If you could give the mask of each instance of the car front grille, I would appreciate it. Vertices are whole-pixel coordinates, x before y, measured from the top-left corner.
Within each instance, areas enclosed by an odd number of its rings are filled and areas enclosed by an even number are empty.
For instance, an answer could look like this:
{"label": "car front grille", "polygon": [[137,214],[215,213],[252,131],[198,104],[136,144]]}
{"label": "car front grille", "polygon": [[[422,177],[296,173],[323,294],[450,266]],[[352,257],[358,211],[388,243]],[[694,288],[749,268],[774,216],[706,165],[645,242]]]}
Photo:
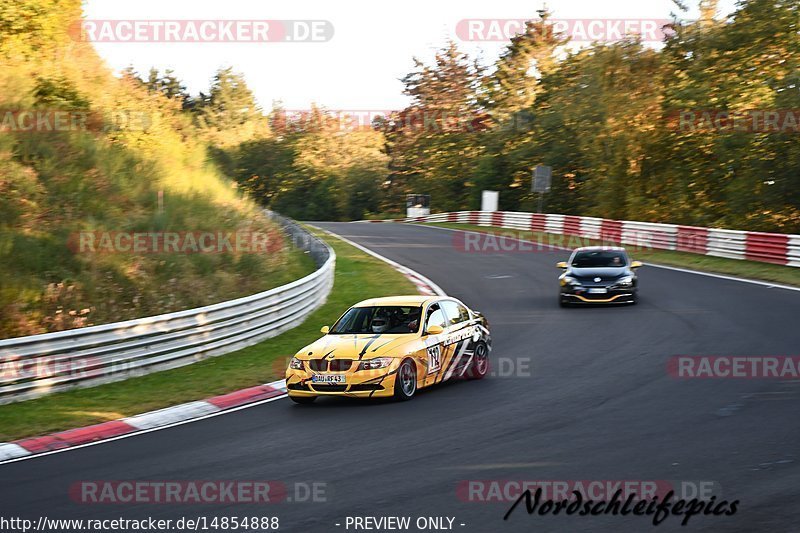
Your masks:
{"label": "car front grille", "polygon": [[312,385],[313,389],[318,392],[344,392],[347,388],[347,384],[322,384],[318,383]]}
{"label": "car front grille", "polygon": [[350,386],[349,392],[377,391],[384,390],[383,386],[379,384],[355,384]]}
{"label": "car front grille", "polygon": [[601,277],[599,282],[594,281],[595,276],[591,277],[579,277],[575,278],[581,285],[586,286],[592,286],[601,287],[608,286],[614,283],[616,278],[605,277]]}
{"label": "car front grille", "polygon": [[343,371],[347,371],[351,368],[353,361],[352,359],[334,359],[329,362],[329,366],[328,370],[334,372]]}
{"label": "car front grille", "polygon": [[353,359],[335,359],[331,360],[319,359],[308,360],[309,366],[311,370],[321,372],[327,371],[336,372],[342,372],[350,370],[353,364]]}
{"label": "car front grille", "polygon": [[314,359],[308,361],[309,366],[311,370],[318,371],[323,371],[327,370],[327,366],[328,362],[323,359]]}
{"label": "car front grille", "polygon": [[588,300],[606,300],[610,298],[616,294],[605,293],[607,294],[593,294],[583,293],[580,295]]}
{"label": "car front grille", "polygon": [[304,391],[311,392],[360,392],[379,391],[386,390],[384,386],[378,383],[358,384],[349,385],[349,390],[347,384],[302,383],[301,383],[287,384],[288,390]]}

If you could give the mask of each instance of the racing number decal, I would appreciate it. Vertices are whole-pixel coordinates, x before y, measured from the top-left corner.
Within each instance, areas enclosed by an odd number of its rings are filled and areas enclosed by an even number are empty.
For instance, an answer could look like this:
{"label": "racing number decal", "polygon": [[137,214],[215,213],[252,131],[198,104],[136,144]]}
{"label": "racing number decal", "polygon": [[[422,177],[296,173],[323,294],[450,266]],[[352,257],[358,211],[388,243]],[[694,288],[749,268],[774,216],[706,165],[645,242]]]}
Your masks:
{"label": "racing number decal", "polygon": [[438,344],[427,348],[428,360],[428,372],[429,374],[437,372],[441,367],[441,345]]}

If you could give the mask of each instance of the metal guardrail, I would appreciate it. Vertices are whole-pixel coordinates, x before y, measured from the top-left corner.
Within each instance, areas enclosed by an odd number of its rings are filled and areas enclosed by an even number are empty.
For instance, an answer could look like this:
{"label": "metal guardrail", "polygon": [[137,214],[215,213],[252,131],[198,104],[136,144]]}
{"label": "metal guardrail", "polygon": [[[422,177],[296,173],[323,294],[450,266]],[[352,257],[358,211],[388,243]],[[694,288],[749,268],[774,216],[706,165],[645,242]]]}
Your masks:
{"label": "metal guardrail", "polygon": [[312,273],[294,282],[253,295],[198,308],[138,319],[58,332],[0,340],[0,404],[28,399],[71,388],[91,386],[187,365],[204,359],[238,350],[279,334],[298,325],[313,311],[325,302],[333,285],[335,262],[335,253],[329,246],[290,220],[273,213],[267,213],[281,225],[295,246],[310,254],[318,268]]}

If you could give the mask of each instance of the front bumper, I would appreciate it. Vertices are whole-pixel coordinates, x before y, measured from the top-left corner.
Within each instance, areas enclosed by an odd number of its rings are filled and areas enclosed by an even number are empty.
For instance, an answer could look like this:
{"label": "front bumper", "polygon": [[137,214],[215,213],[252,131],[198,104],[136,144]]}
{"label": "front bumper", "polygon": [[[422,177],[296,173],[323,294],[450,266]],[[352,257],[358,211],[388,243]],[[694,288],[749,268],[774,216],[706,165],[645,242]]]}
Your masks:
{"label": "front bumper", "polygon": [[287,395],[298,397],[331,396],[366,397],[386,397],[393,396],[397,369],[400,361],[394,361],[387,367],[382,369],[365,371],[323,372],[327,374],[345,375],[345,384],[325,384],[312,382],[313,375],[320,373],[306,369],[302,370],[288,369],[286,375]]}
{"label": "front bumper", "polygon": [[631,303],[635,301],[637,292],[635,287],[629,288],[607,289],[607,292],[603,294],[595,294],[589,293],[588,288],[582,288],[578,289],[563,287],[560,293],[560,297],[563,302],[582,304],[614,304]]}

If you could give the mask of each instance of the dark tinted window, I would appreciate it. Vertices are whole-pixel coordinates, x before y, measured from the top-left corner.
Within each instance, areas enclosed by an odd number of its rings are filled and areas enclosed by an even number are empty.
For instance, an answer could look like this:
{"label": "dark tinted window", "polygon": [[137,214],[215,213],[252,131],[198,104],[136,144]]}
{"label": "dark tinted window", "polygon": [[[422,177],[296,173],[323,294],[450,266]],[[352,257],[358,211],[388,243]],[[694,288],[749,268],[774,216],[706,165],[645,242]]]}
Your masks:
{"label": "dark tinted window", "polygon": [[378,333],[399,334],[416,333],[419,329],[419,321],[421,314],[421,308],[408,306],[376,306],[372,307],[355,307],[348,310],[331,329],[330,334],[374,334]]}
{"label": "dark tinted window", "polygon": [[620,251],[606,250],[596,250],[592,251],[585,251],[577,252],[572,261],[572,266],[578,268],[593,268],[616,267],[624,267],[627,263],[627,258],[624,252]]}

